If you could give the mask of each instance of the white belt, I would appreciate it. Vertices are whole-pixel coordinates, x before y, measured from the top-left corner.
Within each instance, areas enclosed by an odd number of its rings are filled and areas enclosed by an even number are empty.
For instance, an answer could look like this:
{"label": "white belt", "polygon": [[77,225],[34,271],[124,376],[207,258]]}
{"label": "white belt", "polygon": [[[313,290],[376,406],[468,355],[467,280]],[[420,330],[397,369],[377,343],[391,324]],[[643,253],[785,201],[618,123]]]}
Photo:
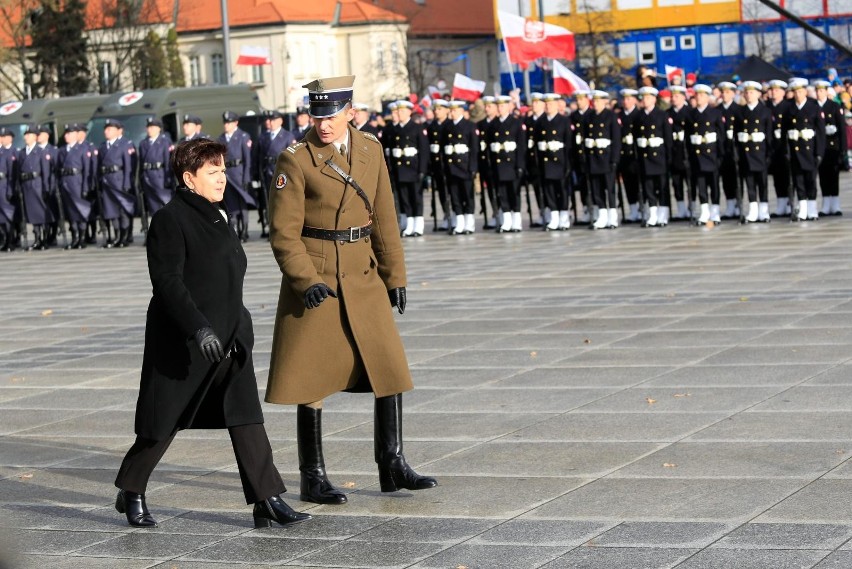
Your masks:
{"label": "white belt", "polygon": [[529,139],[528,140],[528,149],[533,149],[535,145],[533,139],[531,138]]}
{"label": "white belt", "polygon": [[800,139],[807,141],[811,139],[815,136],[814,130],[810,129],[804,129],[800,130],[791,130],[787,131],[787,136],[789,140],[795,141]]}
{"label": "white belt", "polygon": [[837,127],[834,125],[826,125],[825,129],[826,131],[826,135],[831,136],[835,135],[837,132]]}
{"label": "white belt", "polygon": [[623,136],[622,142],[627,145],[632,145],[634,142],[634,138],[632,134],[627,134],[624,138]]}
{"label": "white belt", "polygon": [[673,139],[677,141],[684,141],[685,139],[685,131],[680,130],[682,131],[673,132]]}
{"label": "white belt", "polygon": [[641,148],[646,148],[648,145],[648,139],[645,137],[639,137],[641,138],[637,138],[636,142],[638,147]]}
{"label": "white belt", "polygon": [[761,132],[749,133],[741,132],[736,134],[739,142],[744,143],[750,142],[755,142],[759,143],[765,141],[765,134]]}
{"label": "white belt", "polygon": [[581,134],[576,134],[575,137],[575,142],[577,145],[581,145],[583,142],[583,138]]}
{"label": "white belt", "polygon": [[513,141],[508,141],[504,143],[503,142],[503,147],[506,152],[514,152],[517,148],[517,143]]}
{"label": "white belt", "polygon": [[444,146],[444,153],[447,155],[452,155],[454,152],[454,146],[452,145],[448,145]]}
{"label": "white belt", "polygon": [[502,144],[497,142],[494,142],[490,144],[490,150],[495,153],[499,152],[503,149],[503,145]]}
{"label": "white belt", "polygon": [[707,144],[711,144],[717,142],[717,134],[712,132],[704,134],[704,136],[695,134],[690,136],[690,140],[693,145]]}
{"label": "white belt", "polygon": [[732,129],[730,129],[726,131],[726,135],[728,139],[729,140],[733,140],[734,136],[734,130]]}
{"label": "white belt", "polygon": [[398,158],[402,156],[403,154],[402,149],[398,148],[394,148],[390,150],[393,157]]}
{"label": "white belt", "polygon": [[537,146],[540,151],[544,151],[548,149],[548,143],[545,141],[538,141]]}
{"label": "white belt", "polygon": [[480,152],[485,152],[487,148],[486,142],[483,140],[484,141],[480,141]]}
{"label": "white belt", "polygon": [[440,145],[438,144],[430,144],[430,152],[434,154],[436,154],[440,153]]}
{"label": "white belt", "polygon": [[593,147],[602,148],[608,148],[611,144],[611,140],[607,138],[599,138],[595,139],[585,139],[585,146],[588,148],[595,148]]}
{"label": "white belt", "polygon": [[547,150],[555,152],[563,149],[565,144],[560,141],[551,140],[545,143]]}
{"label": "white belt", "polygon": [[455,154],[464,154],[469,152],[469,148],[466,144],[462,144],[461,143],[453,145],[453,149]]}
{"label": "white belt", "polygon": [[664,142],[663,138],[659,137],[650,137],[648,140],[648,145],[652,148],[656,148],[661,146],[665,143]]}
{"label": "white belt", "polygon": [[774,137],[777,139],[781,139],[782,137],[782,131],[779,127],[779,129],[774,129]]}
{"label": "white belt", "polygon": [[414,147],[404,147],[402,150],[402,154],[407,157],[412,157],[417,155],[418,153],[418,149]]}

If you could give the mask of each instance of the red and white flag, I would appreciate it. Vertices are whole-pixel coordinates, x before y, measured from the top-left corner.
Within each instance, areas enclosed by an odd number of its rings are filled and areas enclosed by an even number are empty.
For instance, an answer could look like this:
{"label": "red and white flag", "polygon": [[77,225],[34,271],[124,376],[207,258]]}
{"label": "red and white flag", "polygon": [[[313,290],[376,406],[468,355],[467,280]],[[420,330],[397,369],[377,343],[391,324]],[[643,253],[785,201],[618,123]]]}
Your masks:
{"label": "red and white flag", "polygon": [[558,61],[553,60],[553,76],[554,92],[558,94],[569,95],[582,90],[587,91],[591,91],[590,86],[583,80]]}
{"label": "red and white flag", "polygon": [[681,85],[684,85],[685,74],[683,69],[673,66],[665,65],[665,71],[668,83],[672,85],[673,77],[679,75],[681,79]]}
{"label": "red and white flag", "polygon": [[246,65],[250,66],[265,65],[271,64],[270,53],[268,48],[255,46],[241,46],[238,58],[236,62],[237,65]]}
{"label": "red and white flag", "polygon": [[575,56],[574,34],[567,29],[548,23],[529,19],[506,12],[498,10],[498,17],[500,28],[508,58],[511,63],[525,65],[532,61],[543,57],[573,60]]}
{"label": "red and white flag", "polygon": [[456,73],[454,79],[451,98],[455,99],[469,101],[474,101],[480,97],[484,91],[486,86],[486,82],[474,80],[460,73]]}

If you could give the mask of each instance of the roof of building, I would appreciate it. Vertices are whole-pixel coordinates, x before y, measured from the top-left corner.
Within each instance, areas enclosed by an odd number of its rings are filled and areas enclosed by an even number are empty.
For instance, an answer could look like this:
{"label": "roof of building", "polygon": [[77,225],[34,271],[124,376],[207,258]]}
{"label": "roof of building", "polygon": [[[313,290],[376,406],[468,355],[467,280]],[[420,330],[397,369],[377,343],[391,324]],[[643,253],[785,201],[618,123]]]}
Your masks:
{"label": "roof of building", "polygon": [[495,32],[494,0],[426,0],[421,3],[414,0],[375,0],[376,5],[401,15],[410,22],[409,36],[455,35],[470,36],[486,35],[493,36]]}

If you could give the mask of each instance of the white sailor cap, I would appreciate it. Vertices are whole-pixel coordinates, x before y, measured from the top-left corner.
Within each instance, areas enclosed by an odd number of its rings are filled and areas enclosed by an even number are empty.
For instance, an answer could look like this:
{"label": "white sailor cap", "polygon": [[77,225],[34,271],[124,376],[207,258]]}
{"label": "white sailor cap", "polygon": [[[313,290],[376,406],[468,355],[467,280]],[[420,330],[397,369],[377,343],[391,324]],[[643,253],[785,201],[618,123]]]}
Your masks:
{"label": "white sailor cap", "polygon": [[737,90],[737,86],[733,82],[727,81],[723,81],[719,83],[718,82],[717,87],[721,90],[728,90],[735,91]]}
{"label": "white sailor cap", "polygon": [[530,93],[530,100],[533,101],[543,101],[544,97],[543,93],[537,92],[534,92]]}
{"label": "white sailor cap", "polygon": [[573,93],[574,97],[578,98],[582,97],[589,98],[591,94],[591,92],[587,90],[578,90]]}
{"label": "white sailor cap", "polygon": [[390,111],[394,111],[398,109],[399,103],[398,105],[398,101],[393,101],[387,104],[388,108]]}
{"label": "white sailor cap", "polygon": [[512,99],[511,96],[505,95],[501,95],[496,97],[496,102],[499,104],[505,104],[512,103]]}
{"label": "white sailor cap", "polygon": [[620,93],[621,97],[635,97],[641,93],[635,89],[629,88],[623,88],[625,89],[621,89]]}
{"label": "white sailor cap", "polygon": [[669,89],[672,93],[679,93],[685,95],[687,94],[687,89],[685,86],[679,85],[673,85],[669,87]]}
{"label": "white sailor cap", "polygon": [[709,85],[703,84],[694,84],[693,89],[696,94],[699,93],[704,93],[709,95],[712,94],[712,89]]}
{"label": "white sailor cap", "polygon": [[769,88],[774,88],[787,89],[788,85],[785,81],[777,79],[772,79],[774,80],[770,80],[768,84]]}
{"label": "white sailor cap", "polygon": [[408,109],[413,109],[414,105],[411,101],[403,99],[401,99],[396,101],[397,107],[397,109],[405,108]]}
{"label": "white sailor cap", "polygon": [[821,80],[814,80],[811,84],[817,89],[828,89],[831,85],[830,81],[819,79]]}
{"label": "white sailor cap", "polygon": [[362,103],[355,103],[352,105],[353,109],[361,111],[370,111],[370,107],[366,104]]}
{"label": "white sailor cap", "polygon": [[449,102],[446,100],[441,98],[437,98],[432,101],[432,105],[435,107],[449,107]]}
{"label": "white sailor cap", "polygon": [[794,90],[807,88],[808,84],[808,80],[804,78],[799,77],[795,77],[790,79],[788,83],[788,90]]}
{"label": "white sailor cap", "polygon": [[481,98],[484,104],[495,104],[497,101],[496,97],[492,96],[483,96]]}
{"label": "white sailor cap", "polygon": [[748,90],[755,90],[760,92],[762,91],[762,87],[760,83],[755,81],[746,81],[742,83],[741,87],[743,91]]}
{"label": "white sailor cap", "polygon": [[659,95],[659,91],[655,88],[650,86],[646,86],[639,89],[637,93],[641,96],[650,95],[656,96],[655,97]]}
{"label": "white sailor cap", "polygon": [[547,102],[548,101],[557,101],[563,98],[560,94],[550,92],[548,93],[543,94],[543,100]]}
{"label": "white sailor cap", "polygon": [[453,108],[458,108],[465,109],[467,106],[467,102],[462,100],[452,100],[448,102],[448,106],[452,109]]}
{"label": "white sailor cap", "polygon": [[592,98],[595,99],[609,99],[610,97],[609,93],[607,91],[599,90],[593,90],[592,93]]}

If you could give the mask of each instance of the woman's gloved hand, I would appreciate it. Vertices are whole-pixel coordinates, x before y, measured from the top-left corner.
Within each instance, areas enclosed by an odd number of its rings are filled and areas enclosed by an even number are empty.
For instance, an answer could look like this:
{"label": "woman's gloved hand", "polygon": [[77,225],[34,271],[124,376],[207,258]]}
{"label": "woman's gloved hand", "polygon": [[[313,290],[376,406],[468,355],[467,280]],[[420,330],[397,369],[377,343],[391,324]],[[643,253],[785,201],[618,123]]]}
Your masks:
{"label": "woman's gloved hand", "polygon": [[337,294],[329,287],[324,283],[319,283],[314,285],[313,285],[307,289],[304,295],[304,300],[306,308],[309,309],[316,308],[329,296],[337,298]]}
{"label": "woman's gloved hand", "polygon": [[405,310],[407,298],[406,297],[406,287],[400,287],[389,290],[388,293],[391,305],[398,309],[399,314],[403,314]]}
{"label": "woman's gloved hand", "polygon": [[222,343],[211,327],[205,327],[195,331],[194,338],[199,349],[206,360],[211,363],[217,363],[223,359],[225,355]]}

